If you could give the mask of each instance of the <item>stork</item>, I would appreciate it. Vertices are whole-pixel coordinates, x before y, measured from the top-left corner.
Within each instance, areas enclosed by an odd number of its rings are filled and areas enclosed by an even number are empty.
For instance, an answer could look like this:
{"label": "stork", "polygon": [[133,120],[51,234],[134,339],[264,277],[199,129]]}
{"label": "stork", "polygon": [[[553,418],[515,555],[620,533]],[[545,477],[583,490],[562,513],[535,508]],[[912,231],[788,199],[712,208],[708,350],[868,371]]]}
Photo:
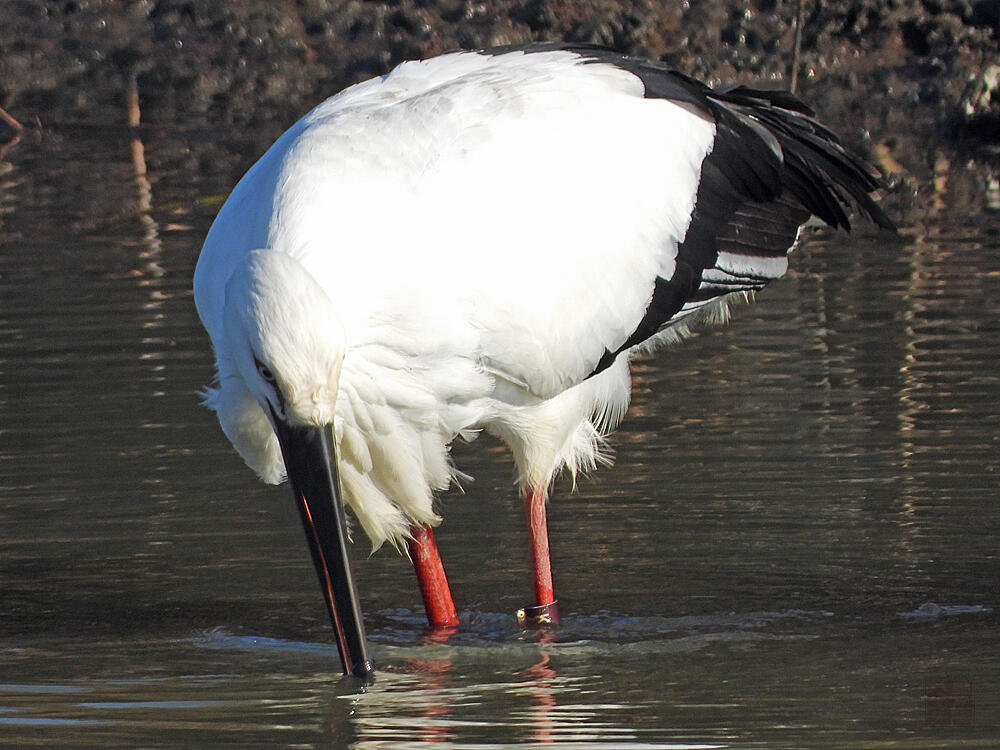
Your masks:
{"label": "stork", "polygon": [[346,674],[370,674],[361,610],[347,560],[346,504],[375,549],[387,542],[411,556],[431,626],[454,626],[458,618],[431,529],[439,524],[434,498],[462,475],[449,458],[450,442],[486,431],[509,446],[526,505],[536,601],[519,614],[528,623],[558,623],[546,528],[546,500],[555,474],[593,469],[605,458],[604,438],[622,419],[630,399],[629,359],[678,340],[695,324],[726,319],[729,301],[751,294],[784,273],[801,228],[812,217],[848,230],[851,204],[881,227],[892,225],[869,195],[879,186],[869,166],[845,150],[805,105],[787,93],[738,87],[713,89],[661,64],[587,46],[546,43],[453,53],[400,65],[386,75],[351,86],[316,107],[286,131],[237,184],[208,233],[193,279],[197,309],[214,347],[218,378],[204,396],[236,450],[266,483],[291,482]]}

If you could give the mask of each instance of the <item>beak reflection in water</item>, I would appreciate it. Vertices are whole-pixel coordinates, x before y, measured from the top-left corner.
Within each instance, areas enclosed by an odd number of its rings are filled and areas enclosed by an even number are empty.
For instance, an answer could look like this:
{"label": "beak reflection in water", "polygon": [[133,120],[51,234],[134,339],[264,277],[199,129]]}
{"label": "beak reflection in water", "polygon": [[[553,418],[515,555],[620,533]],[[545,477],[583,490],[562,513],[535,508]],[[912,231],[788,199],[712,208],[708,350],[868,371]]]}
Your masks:
{"label": "beak reflection in water", "polygon": [[288,478],[297,502],[313,561],[327,605],[345,674],[365,678],[373,674],[374,666],[368,656],[362,616],[355,591],[348,558],[345,511],[341,496],[332,426],[290,426],[272,413],[272,420],[279,440]]}

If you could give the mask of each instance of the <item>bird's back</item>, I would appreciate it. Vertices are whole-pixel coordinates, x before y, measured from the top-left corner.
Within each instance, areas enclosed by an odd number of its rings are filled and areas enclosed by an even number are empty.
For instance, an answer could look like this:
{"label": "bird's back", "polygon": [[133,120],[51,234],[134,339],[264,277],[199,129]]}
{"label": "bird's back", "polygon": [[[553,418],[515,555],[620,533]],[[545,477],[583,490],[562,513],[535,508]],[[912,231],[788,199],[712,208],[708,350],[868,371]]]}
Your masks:
{"label": "bird's back", "polygon": [[[293,127],[243,179],[217,220],[204,249],[199,272],[219,285],[234,252],[261,246],[294,254],[310,269],[342,310],[349,340],[363,340],[374,320],[427,318],[420,328],[433,337],[425,321],[460,319],[480,333],[477,345],[486,366],[546,398],[586,378],[606,349],[620,346],[643,315],[656,275],[670,275],[677,244],[687,228],[698,180],[698,167],[712,145],[713,123],[669,102],[644,100],[642,84],[631,74],[613,66],[583,66],[572,52],[494,55],[464,53],[403,65],[383,79],[350,89],[320,105]],[[215,313],[202,311],[210,330]]]}

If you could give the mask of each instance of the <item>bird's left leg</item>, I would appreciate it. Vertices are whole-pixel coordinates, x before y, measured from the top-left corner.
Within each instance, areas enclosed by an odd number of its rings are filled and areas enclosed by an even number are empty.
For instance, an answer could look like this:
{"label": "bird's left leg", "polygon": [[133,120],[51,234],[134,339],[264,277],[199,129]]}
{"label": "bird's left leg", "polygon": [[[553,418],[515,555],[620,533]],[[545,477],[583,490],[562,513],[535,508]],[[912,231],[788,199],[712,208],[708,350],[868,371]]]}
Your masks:
{"label": "bird's left leg", "polygon": [[415,524],[410,527],[411,536],[408,542],[409,553],[416,573],[428,620],[433,628],[454,628],[459,622],[448,582],[432,530],[429,526]]}
{"label": "bird's left leg", "polygon": [[523,625],[559,624],[560,619],[558,605],[554,595],[545,505],[546,491],[544,487],[536,487],[528,490],[525,499],[531,553],[535,582],[535,605],[525,607],[517,612],[518,621]]}

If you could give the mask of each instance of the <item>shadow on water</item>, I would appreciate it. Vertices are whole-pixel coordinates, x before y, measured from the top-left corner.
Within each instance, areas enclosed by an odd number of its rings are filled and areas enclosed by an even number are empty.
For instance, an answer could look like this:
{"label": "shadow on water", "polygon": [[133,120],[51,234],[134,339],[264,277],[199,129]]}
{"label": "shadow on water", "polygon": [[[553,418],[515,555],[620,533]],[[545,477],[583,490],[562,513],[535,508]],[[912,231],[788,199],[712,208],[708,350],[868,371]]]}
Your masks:
{"label": "shadow on water", "polygon": [[[521,513],[506,455],[486,439],[455,447],[455,461],[476,480],[442,498],[438,539],[462,613],[462,626],[450,636],[426,632],[407,562],[386,550],[369,557],[362,543],[352,552],[379,674],[371,686],[342,679],[287,489],[260,486],[231,451],[196,395],[212,375],[211,353],[194,311],[190,282],[200,243],[223,196],[259,150],[191,130],[146,129],[134,120],[132,128],[61,128],[0,154],[0,738],[15,747],[206,746],[407,747],[431,741],[454,746],[657,747],[994,747],[999,739],[997,473],[1000,463],[1000,231],[995,216],[973,216],[964,227],[940,221],[906,231],[898,244],[873,235],[820,235],[798,252],[791,273],[723,329],[705,331],[653,362],[637,362],[632,409],[613,440],[617,465],[556,489],[550,520],[557,585],[566,618],[558,630],[520,631],[512,615],[527,595],[528,567]],[[273,134],[246,134],[262,148]]]}

